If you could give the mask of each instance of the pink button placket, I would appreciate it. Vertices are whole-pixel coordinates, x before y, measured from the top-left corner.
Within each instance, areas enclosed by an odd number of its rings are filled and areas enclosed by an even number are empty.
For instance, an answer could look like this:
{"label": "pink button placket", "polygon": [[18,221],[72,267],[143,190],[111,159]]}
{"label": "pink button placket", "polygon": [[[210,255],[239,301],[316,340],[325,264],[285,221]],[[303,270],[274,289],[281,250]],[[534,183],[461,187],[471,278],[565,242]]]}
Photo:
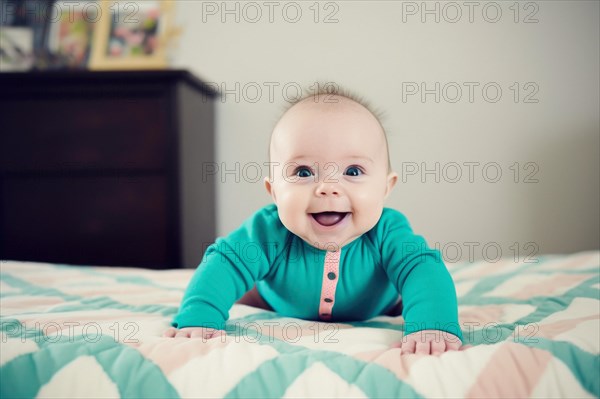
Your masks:
{"label": "pink button placket", "polygon": [[332,311],[335,301],[335,293],[339,276],[339,265],[341,252],[341,248],[335,252],[331,251],[327,251],[324,263],[324,270],[322,282],[322,288],[319,309],[319,318],[322,320],[327,321],[331,319]]}

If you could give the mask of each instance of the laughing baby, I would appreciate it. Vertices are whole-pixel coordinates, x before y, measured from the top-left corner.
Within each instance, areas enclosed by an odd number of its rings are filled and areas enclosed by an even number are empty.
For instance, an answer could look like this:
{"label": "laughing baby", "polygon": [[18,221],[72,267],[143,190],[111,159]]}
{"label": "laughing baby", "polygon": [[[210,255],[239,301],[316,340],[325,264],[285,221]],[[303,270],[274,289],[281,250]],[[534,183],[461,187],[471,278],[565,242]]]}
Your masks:
{"label": "laughing baby", "polygon": [[208,248],[187,289],[177,315],[164,335],[168,337],[211,338],[223,335],[230,308],[235,302],[272,310],[283,316],[326,322],[361,321],[382,315],[404,317],[404,338],[397,344],[403,353],[438,354],[460,348],[462,336],[458,322],[456,293],[452,279],[438,252],[429,248],[421,236],[414,234],[405,216],[396,210],[383,207],[399,176],[392,171],[385,132],[378,118],[363,101],[347,93],[311,93],[293,104],[282,116],[273,130],[269,150],[270,172],[264,183],[273,203],[259,210],[228,236],[219,238]]}

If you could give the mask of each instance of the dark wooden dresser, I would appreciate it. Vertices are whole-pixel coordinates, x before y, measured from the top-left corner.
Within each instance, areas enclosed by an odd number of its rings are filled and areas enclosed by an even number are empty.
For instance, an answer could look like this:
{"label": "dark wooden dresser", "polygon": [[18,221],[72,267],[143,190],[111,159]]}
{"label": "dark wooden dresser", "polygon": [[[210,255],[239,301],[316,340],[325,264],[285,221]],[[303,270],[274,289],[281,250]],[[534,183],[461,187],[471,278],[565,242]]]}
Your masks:
{"label": "dark wooden dresser", "polygon": [[54,263],[162,268],[193,267],[198,265],[205,249],[215,238],[215,200],[214,179],[205,178],[202,171],[214,161],[214,103],[217,93],[186,71],[130,71],[124,72],[1,73],[0,79],[0,259],[39,261]]}

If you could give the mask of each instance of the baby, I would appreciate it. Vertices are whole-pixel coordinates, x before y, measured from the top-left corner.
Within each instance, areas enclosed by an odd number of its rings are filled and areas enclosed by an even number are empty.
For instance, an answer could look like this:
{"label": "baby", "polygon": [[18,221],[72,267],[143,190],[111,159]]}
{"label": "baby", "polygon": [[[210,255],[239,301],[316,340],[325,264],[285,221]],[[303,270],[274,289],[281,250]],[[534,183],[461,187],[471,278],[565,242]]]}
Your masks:
{"label": "baby", "polygon": [[211,338],[223,335],[230,308],[235,302],[272,310],[284,316],[330,322],[365,320],[380,315],[404,316],[405,338],[396,345],[404,353],[438,354],[460,348],[462,336],[458,323],[456,294],[452,280],[438,252],[428,248],[423,238],[413,233],[404,214],[382,206],[398,180],[398,175],[391,170],[386,135],[378,119],[363,102],[346,93],[312,93],[298,101],[285,112],[273,130],[270,146],[271,171],[264,183],[274,202],[258,211],[228,236],[219,238],[208,248],[187,289],[172,328],[164,332],[166,337]]}

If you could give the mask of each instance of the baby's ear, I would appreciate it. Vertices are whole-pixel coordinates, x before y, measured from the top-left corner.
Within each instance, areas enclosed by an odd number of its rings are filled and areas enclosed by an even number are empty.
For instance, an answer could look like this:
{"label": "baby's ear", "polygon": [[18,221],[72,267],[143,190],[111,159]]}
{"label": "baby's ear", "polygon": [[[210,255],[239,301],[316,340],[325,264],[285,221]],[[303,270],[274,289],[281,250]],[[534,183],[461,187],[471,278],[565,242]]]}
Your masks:
{"label": "baby's ear", "polygon": [[265,187],[268,193],[273,199],[273,200],[276,204],[276,196],[274,191],[273,188],[272,182],[270,181],[270,177],[265,177],[264,179]]}
{"label": "baby's ear", "polygon": [[396,184],[398,179],[398,174],[395,172],[390,172],[387,177],[387,183],[386,192],[384,198],[385,199],[387,198]]}

